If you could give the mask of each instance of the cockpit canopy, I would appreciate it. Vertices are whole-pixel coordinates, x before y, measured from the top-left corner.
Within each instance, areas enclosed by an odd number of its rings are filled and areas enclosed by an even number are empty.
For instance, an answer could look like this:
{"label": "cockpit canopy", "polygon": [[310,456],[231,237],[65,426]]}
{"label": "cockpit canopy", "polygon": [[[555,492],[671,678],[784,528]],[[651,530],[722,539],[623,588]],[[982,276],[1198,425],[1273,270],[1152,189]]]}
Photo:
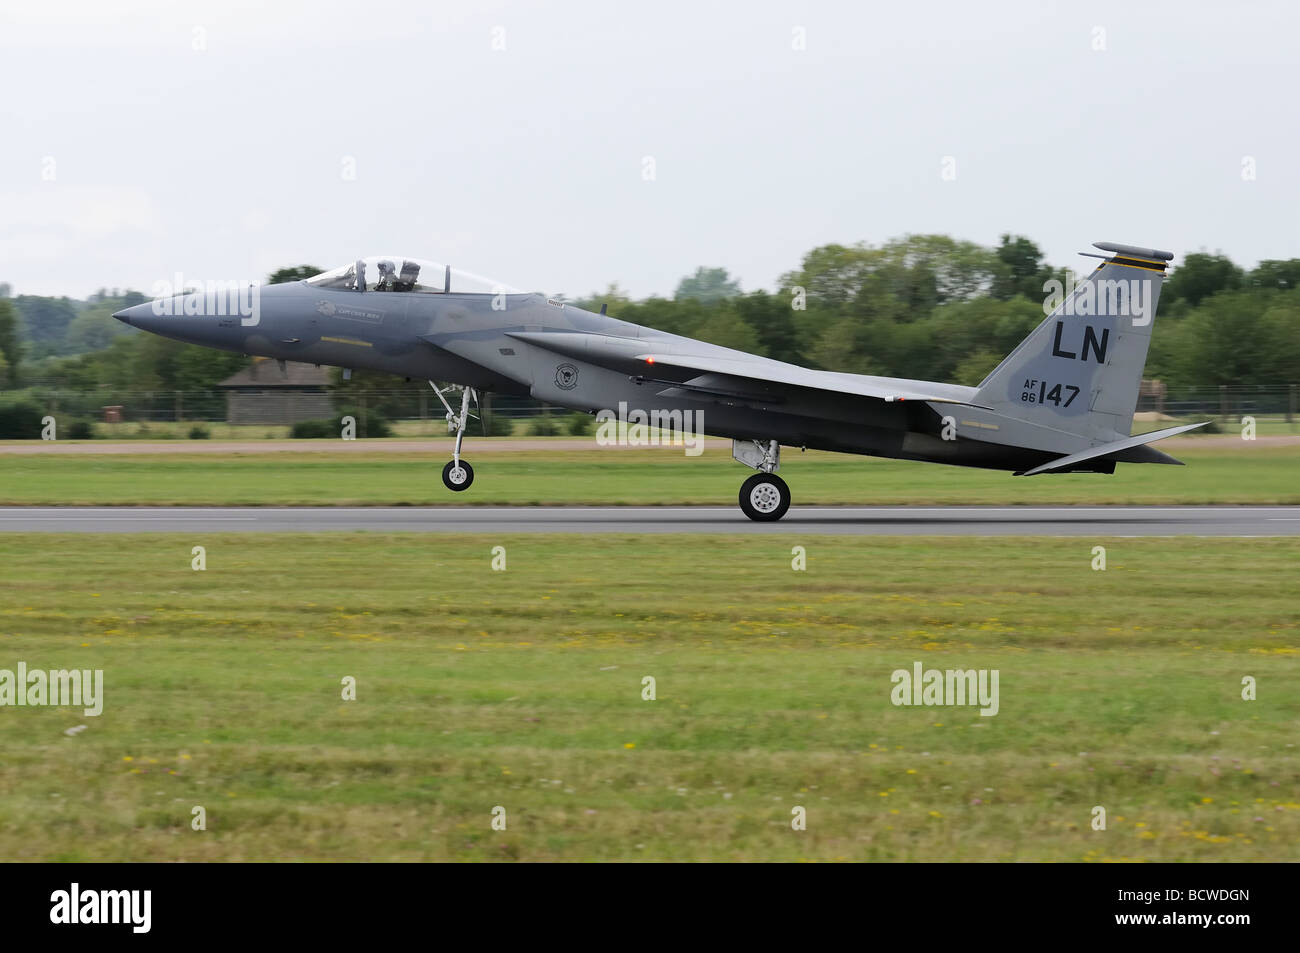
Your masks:
{"label": "cockpit canopy", "polygon": [[517,294],[519,289],[474,274],[433,262],[404,256],[370,256],[306,279],[307,283],[318,287],[339,290],[370,292],[458,293],[479,294]]}

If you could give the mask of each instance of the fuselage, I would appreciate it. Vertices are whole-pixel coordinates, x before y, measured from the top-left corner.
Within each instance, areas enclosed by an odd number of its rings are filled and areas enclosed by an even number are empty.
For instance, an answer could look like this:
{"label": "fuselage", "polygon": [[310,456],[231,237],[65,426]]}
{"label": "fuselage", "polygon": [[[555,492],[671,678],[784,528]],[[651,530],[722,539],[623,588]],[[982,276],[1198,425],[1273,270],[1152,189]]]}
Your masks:
{"label": "fuselage", "polygon": [[[738,390],[724,380],[711,387],[710,376],[647,365],[636,356],[646,351],[703,355],[763,364],[767,359],[627,322],[536,293],[475,293],[356,289],[323,286],[310,280],[260,287],[253,314],[242,314],[234,293],[213,295],[190,307],[174,298],[160,315],[157,301],[118,314],[128,324],[178,340],[261,357],[383,372],[409,378],[453,382],[487,392],[521,395],[586,413],[629,408],[648,412],[703,411],[703,430],[711,435],[742,440],[777,440],[781,445],[1012,470],[1034,465],[1045,459],[1044,453],[970,440],[944,440],[942,404],[897,403],[816,389],[780,388],[756,382]],[[967,401],[974,388],[931,382],[931,391]]]}

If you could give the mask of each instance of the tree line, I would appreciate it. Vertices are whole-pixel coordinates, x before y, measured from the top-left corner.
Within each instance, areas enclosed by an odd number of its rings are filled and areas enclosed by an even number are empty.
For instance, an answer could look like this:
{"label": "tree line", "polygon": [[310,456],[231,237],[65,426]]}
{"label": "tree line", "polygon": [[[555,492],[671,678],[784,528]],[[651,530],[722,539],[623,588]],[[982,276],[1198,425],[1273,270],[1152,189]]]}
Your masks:
{"label": "tree line", "polygon": [[[680,281],[673,296],[630,300],[616,285],[573,302],[596,311],[604,303],[613,317],[801,365],[841,371],[976,384],[1043,319],[1046,281],[1070,282],[1070,273],[1047,264],[1038,246],[1023,236],[1004,235],[996,247],[935,235],[909,235],[878,245],[825,245],[807,252],[799,266],[781,277],[778,290],[744,292],[723,268],[701,268]],[[1256,384],[1274,386],[1300,382],[1300,259],[1269,260],[1247,270],[1217,252],[1187,254],[1165,281],[1145,376],[1163,380],[1170,387]],[[0,283],[0,389],[40,395],[40,391],[205,391],[246,364],[244,357],[141,333],[112,319],[112,312],[147,300],[143,293],[105,289],[85,300],[13,294],[8,285]],[[322,270],[302,264],[270,274],[269,283],[294,280]],[[351,386],[378,386],[375,379]]]}

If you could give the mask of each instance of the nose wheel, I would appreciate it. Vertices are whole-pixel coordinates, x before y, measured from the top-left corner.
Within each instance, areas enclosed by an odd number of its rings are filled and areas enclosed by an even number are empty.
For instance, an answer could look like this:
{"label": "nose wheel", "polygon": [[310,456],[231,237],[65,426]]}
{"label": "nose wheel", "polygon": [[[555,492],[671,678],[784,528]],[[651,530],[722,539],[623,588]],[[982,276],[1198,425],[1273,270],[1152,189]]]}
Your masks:
{"label": "nose wheel", "polygon": [[748,478],[742,485],[739,494],[739,503],[742,510],[747,517],[754,521],[769,522],[780,520],[789,508],[791,497],[788,485],[779,477],[770,473],[757,473]]}
{"label": "nose wheel", "polygon": [[448,489],[459,492],[468,489],[472,484],[474,477],[473,467],[466,461],[462,459],[458,462],[454,460],[446,463],[442,471],[442,480]]}
{"label": "nose wheel", "polygon": [[447,411],[448,432],[454,434],[455,438],[452,460],[446,463],[442,471],[442,481],[448,489],[458,492],[466,490],[472,485],[474,478],[474,471],[471,465],[461,458],[461,448],[467,421],[473,415],[469,413],[469,403],[472,398],[477,405],[478,395],[471,387],[460,386],[461,400],[459,413],[456,412],[448,401],[442,389],[433,381],[429,381]]}

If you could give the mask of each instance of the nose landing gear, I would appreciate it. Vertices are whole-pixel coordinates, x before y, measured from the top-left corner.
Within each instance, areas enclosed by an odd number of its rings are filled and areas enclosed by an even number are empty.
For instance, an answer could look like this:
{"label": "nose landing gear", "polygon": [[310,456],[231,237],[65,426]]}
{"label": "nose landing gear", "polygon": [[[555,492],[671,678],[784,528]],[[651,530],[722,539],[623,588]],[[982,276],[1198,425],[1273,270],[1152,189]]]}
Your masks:
{"label": "nose landing gear", "polygon": [[452,460],[445,465],[442,471],[442,480],[448,489],[458,492],[468,489],[473,484],[474,474],[472,466],[461,458],[461,449],[465,429],[468,419],[473,416],[468,409],[471,398],[478,406],[478,397],[475,389],[459,385],[450,385],[447,390],[453,394],[458,387],[461,393],[460,413],[455,412],[447,399],[443,390],[433,381],[428,381],[447,411],[446,417],[449,433],[455,433],[455,440]]}
{"label": "nose landing gear", "polygon": [[474,478],[474,472],[472,467],[467,461],[461,460],[448,461],[442,471],[442,479],[446,487],[453,491],[462,491],[468,489]]}

